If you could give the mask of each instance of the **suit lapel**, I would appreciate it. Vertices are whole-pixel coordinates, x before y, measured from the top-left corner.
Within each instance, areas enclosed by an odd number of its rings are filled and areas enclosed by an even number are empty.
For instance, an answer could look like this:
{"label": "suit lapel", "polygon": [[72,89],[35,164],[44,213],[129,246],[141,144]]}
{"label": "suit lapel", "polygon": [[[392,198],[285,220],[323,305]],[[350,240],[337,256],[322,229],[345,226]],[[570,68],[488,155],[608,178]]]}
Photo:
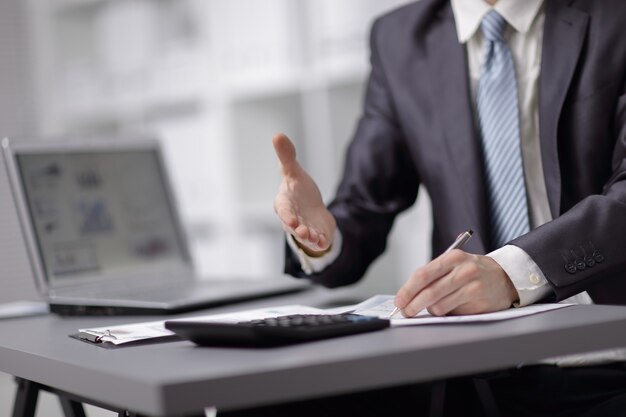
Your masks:
{"label": "suit lapel", "polygon": [[472,227],[476,227],[484,250],[489,248],[489,230],[487,202],[482,169],[481,147],[474,116],[470,90],[467,59],[464,45],[460,44],[457,37],[453,14],[449,3],[441,12],[439,21],[433,25],[433,29],[429,32],[425,45],[430,74],[433,78],[431,95],[440,116],[447,150],[450,156],[450,175],[455,175],[457,182],[462,185],[465,195],[458,198],[464,198]]}
{"label": "suit lapel", "polygon": [[541,152],[547,192],[551,211],[553,218],[558,217],[560,213],[561,181],[557,145],[558,123],[567,93],[586,37],[589,18],[587,14],[578,10],[571,8],[561,0],[546,0],[545,19],[539,94],[540,107],[539,112]]}

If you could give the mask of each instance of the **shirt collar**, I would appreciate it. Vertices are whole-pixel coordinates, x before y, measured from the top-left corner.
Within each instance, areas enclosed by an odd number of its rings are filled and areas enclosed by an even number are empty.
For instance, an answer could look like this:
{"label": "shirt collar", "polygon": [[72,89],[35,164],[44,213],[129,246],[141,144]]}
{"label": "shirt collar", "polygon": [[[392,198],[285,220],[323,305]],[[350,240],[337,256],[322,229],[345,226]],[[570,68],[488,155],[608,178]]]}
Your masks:
{"label": "shirt collar", "polygon": [[510,25],[517,31],[521,33],[526,33],[529,29],[543,3],[543,0],[498,0],[494,6],[491,6],[483,0],[451,0],[452,9],[454,14],[458,38],[460,43],[465,43],[473,36],[480,26],[481,21],[488,12],[494,9],[500,13]]}

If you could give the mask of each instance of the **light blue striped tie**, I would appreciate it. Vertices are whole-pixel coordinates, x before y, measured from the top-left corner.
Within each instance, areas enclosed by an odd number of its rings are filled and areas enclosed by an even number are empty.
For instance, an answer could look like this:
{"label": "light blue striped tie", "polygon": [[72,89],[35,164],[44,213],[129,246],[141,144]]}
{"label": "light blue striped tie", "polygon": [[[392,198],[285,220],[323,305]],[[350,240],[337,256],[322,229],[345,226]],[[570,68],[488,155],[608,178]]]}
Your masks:
{"label": "light blue striped tie", "polygon": [[492,243],[497,249],[511,240],[529,231],[529,219],[520,145],[519,116],[517,91],[514,65],[511,53],[504,37],[506,22],[500,14],[493,10],[483,18],[481,26],[484,37],[484,59],[477,94],[477,106],[479,122],[482,136],[483,154],[488,191],[492,231]]}

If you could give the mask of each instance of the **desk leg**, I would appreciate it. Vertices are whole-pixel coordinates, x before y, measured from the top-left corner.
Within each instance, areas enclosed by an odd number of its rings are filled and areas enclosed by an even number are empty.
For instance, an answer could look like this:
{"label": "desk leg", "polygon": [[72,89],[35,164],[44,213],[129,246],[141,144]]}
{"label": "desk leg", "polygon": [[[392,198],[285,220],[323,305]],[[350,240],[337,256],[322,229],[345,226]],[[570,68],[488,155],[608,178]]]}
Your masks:
{"label": "desk leg", "polygon": [[17,389],[14,402],[13,413],[13,417],[34,417],[39,393],[39,387],[33,382],[19,378],[16,378]]}
{"label": "desk leg", "polygon": [[500,417],[501,415],[494,397],[489,384],[488,380],[482,378],[476,377],[478,378],[473,378],[473,382],[480,401],[487,417]]}
{"label": "desk leg", "polygon": [[440,380],[432,383],[431,392],[431,399],[429,417],[442,417],[444,414],[445,401],[446,385],[446,380]]}
{"label": "desk leg", "polygon": [[64,396],[59,396],[59,400],[64,413],[66,417],[86,417],[86,415],[82,404],[76,401],[71,400],[63,397]]}
{"label": "desk leg", "polygon": [[76,400],[68,398],[66,394],[46,386],[27,380],[20,378],[15,378],[17,386],[13,411],[13,417],[35,417],[36,408],[39,392],[45,390],[57,395],[64,413],[65,417],[86,417],[82,403]]}
{"label": "desk leg", "polygon": [[[15,378],[17,388],[15,397],[12,417],[35,417],[35,413],[40,390],[46,390],[58,396],[65,417],[87,417],[83,407],[82,401],[90,402],[74,395],[43,385],[27,380],[20,378]],[[127,411],[118,411],[118,417],[147,417],[142,415]],[[111,408],[98,404],[94,404],[105,409],[111,410]]]}

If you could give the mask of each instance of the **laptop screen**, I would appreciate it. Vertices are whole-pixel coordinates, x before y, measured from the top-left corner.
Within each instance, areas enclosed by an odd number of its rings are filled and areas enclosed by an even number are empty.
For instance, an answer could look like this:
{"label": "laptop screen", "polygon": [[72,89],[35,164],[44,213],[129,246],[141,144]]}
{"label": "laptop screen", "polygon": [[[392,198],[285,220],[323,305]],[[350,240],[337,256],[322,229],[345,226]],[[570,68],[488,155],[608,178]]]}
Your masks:
{"label": "laptop screen", "polygon": [[45,274],[50,284],[62,284],[77,278],[119,276],[148,269],[183,266],[188,264],[166,186],[163,168],[156,150],[127,150],[49,153],[25,153],[15,156],[35,237]]}

